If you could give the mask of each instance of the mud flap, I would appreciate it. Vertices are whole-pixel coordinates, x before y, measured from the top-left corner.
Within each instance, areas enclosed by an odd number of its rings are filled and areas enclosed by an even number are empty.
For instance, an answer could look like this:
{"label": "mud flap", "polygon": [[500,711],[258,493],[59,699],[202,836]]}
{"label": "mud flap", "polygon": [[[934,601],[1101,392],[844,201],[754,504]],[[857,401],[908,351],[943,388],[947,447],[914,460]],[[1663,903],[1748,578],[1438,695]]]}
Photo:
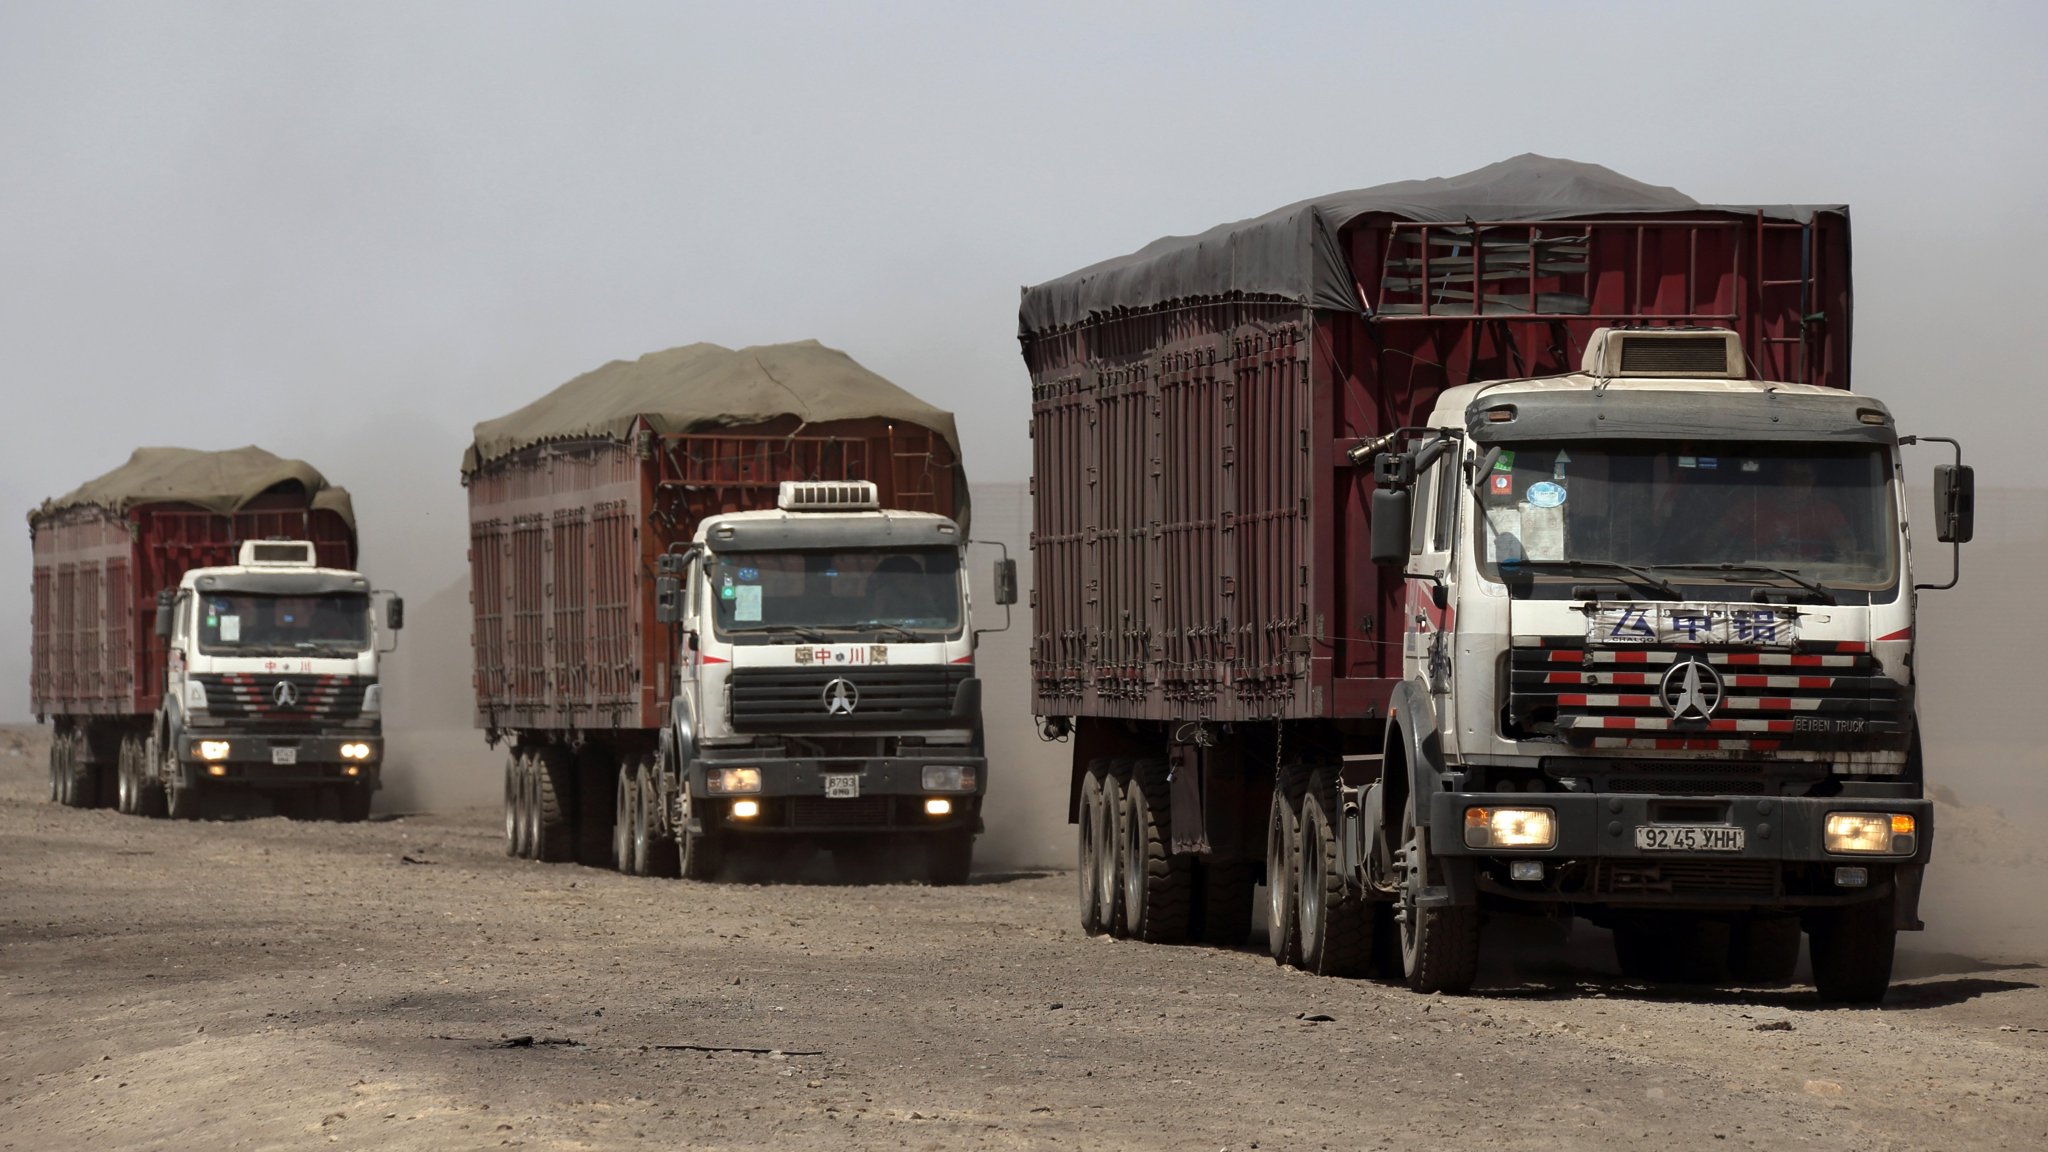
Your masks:
{"label": "mud flap", "polygon": [[1919,919],[1917,910],[1924,876],[1924,865],[1899,865],[1895,870],[1893,880],[1894,895],[1893,914],[1893,925],[1896,930],[1907,931],[1919,931],[1925,928],[1924,922]]}

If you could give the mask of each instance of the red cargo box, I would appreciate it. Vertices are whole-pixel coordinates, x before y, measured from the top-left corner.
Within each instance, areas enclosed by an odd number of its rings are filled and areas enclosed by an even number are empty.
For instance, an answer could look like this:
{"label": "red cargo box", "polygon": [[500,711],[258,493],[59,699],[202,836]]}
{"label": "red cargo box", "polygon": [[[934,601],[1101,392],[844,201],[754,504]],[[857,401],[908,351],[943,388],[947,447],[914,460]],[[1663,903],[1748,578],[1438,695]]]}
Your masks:
{"label": "red cargo box", "polygon": [[169,449],[139,449],[127,464],[30,514],[34,566],[31,695],[36,716],[148,716],[156,711],[165,673],[165,649],[153,630],[157,593],[176,586],[189,569],[234,564],[242,541],[277,537],[312,540],[322,566],[350,569],[356,565],[356,532],[346,491],[328,485],[311,466],[249,448],[219,454]]}
{"label": "red cargo box", "polygon": [[670,698],[670,635],[655,619],[654,561],[672,545],[689,542],[701,518],[725,512],[771,508],[784,480],[868,480],[877,483],[882,506],[966,518],[966,491],[950,415],[921,403],[833,350],[808,342],[734,351],[699,344],[607,366],[502,419],[481,424],[464,469],[470,508],[476,724],[489,731],[653,730],[662,724]]}
{"label": "red cargo box", "polygon": [[1575,371],[1591,331],[1609,325],[1718,326],[1739,331],[1757,377],[1848,387],[1850,302],[1848,210],[1839,206],[1711,207],[1593,166],[1525,157],[1467,175],[1340,194],[1147,248],[1024,291],[1020,315],[1023,350],[1034,386],[1034,710],[1042,715],[1229,720],[1379,717],[1400,674],[1403,589],[1369,561],[1369,490],[1344,453],[1359,441],[1425,422],[1442,390],[1468,382]]}

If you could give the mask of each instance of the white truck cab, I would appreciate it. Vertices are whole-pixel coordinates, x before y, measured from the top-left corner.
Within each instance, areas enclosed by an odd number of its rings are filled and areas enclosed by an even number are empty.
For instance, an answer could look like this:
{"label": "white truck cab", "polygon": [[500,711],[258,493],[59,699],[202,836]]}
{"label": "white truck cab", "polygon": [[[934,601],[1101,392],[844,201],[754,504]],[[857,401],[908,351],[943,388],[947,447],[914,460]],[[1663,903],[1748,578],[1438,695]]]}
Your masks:
{"label": "white truck cab", "polygon": [[[689,549],[664,556],[660,619],[677,627],[675,690],[667,748],[678,775],[674,820],[686,875],[709,875],[730,845],[792,836],[823,845],[874,842],[892,835],[922,842],[936,883],[965,879],[986,787],[987,768],[964,537],[956,522],[940,515],[881,509],[873,483],[781,483],[775,509],[710,516],[699,525]],[[998,603],[1014,602],[1014,568],[1007,559],[998,565]]]}
{"label": "white truck cab", "polygon": [[[379,638],[403,627],[403,601],[373,590],[361,572],[319,567],[313,543],[300,540],[243,541],[235,565],[190,570],[159,602],[156,631],[167,641],[165,687],[147,758],[146,787],[159,790],[172,817],[196,817],[206,795],[231,791],[270,793],[288,813],[359,819],[366,817],[382,763],[380,658],[389,649]],[[380,595],[386,600],[381,628],[372,604]]]}

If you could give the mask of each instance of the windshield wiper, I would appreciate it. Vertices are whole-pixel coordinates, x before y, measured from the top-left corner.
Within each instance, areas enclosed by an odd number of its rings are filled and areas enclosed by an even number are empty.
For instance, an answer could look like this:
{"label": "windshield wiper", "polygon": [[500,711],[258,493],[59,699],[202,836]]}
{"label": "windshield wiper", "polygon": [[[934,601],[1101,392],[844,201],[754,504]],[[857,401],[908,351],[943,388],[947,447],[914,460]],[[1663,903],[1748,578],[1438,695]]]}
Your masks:
{"label": "windshield wiper", "polygon": [[915,641],[919,638],[918,634],[907,627],[902,625],[878,621],[871,621],[845,626],[849,630],[872,631],[892,631],[907,640]]}
{"label": "windshield wiper", "polygon": [[1541,561],[1522,560],[1510,563],[1502,562],[1499,566],[1504,573],[1541,570],[1556,571],[1599,578],[1603,577],[1623,584],[1652,589],[1673,600],[1683,599],[1681,595],[1670,583],[1642,568],[1618,562],[1573,560]]}
{"label": "windshield wiper", "polygon": [[1815,594],[1826,604],[1834,605],[1838,602],[1832,591],[1820,582],[1804,576],[1796,570],[1766,564],[1721,562],[1693,564],[1656,564],[1658,570],[1712,573],[1731,579],[1742,573],[1763,573],[1776,576]]}
{"label": "windshield wiper", "polygon": [[735,632],[760,633],[790,633],[811,641],[821,643],[828,643],[830,638],[817,628],[805,625],[787,624],[769,624],[751,628],[734,629]]}

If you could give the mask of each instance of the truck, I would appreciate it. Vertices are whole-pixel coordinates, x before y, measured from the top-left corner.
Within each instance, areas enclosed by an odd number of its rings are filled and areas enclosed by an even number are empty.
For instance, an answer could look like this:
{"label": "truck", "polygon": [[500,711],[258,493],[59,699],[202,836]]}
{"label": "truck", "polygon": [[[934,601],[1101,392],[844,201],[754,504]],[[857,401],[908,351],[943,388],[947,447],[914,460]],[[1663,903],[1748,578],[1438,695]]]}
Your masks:
{"label": "truck", "polygon": [[[728,864],[830,849],[835,862],[891,861],[944,885],[967,879],[988,776],[966,562],[968,497],[953,418],[815,340],[737,349],[697,343],[599,367],[505,417],[479,424],[463,466],[469,500],[476,722],[493,746],[506,742],[505,837],[509,855],[614,868],[629,874],[716,880]],[[1014,569],[999,564],[998,600],[1014,599]]]}
{"label": "truck", "polygon": [[[356,568],[357,536],[351,497],[309,465],[246,446],[228,452],[141,447],[125,464],[30,512],[33,576],[31,698],[37,719],[51,722],[50,799],[74,807],[114,807],[127,814],[196,819],[224,800],[264,798],[287,815],[357,821],[367,817],[382,763],[380,636],[403,627],[403,601],[374,589]],[[381,631],[373,608],[381,596],[385,612]]]}
{"label": "truck", "polygon": [[[1077,827],[1080,923],[1089,933],[1244,944],[1263,882],[1267,948],[1278,961],[1332,975],[1380,974],[1425,992],[1466,990],[1506,916],[1608,928],[1628,979],[1781,982],[1792,977],[1804,933],[1819,996],[1846,1003],[1884,996],[1897,930],[1913,930],[1934,832],[1914,707],[1915,604],[1915,582],[1899,430],[1882,402],[1850,391],[1851,286],[1846,206],[1712,206],[1591,164],[1526,155],[1462,175],[1337,193],[1150,246],[1022,291],[1019,334],[1033,389],[1032,703],[1048,737],[1071,741],[1069,820]],[[1952,440],[1954,460],[1934,468],[1936,539],[1959,547],[1972,533],[1974,482]]]}

